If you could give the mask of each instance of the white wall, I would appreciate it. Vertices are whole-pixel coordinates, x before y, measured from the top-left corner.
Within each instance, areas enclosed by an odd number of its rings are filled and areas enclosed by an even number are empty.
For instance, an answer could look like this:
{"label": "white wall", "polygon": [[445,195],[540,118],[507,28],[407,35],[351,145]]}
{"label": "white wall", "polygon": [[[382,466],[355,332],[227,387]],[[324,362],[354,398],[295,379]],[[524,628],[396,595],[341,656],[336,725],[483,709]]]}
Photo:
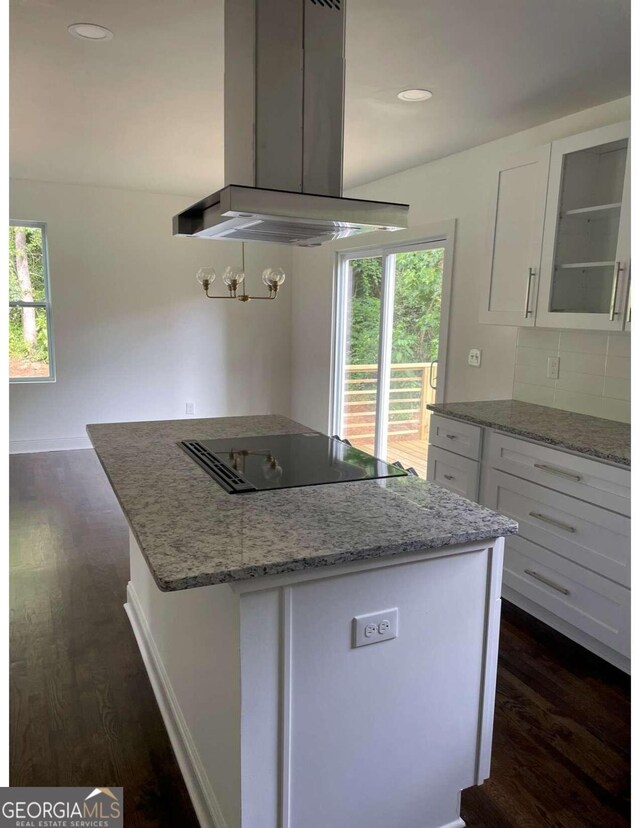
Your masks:
{"label": "white wall", "polygon": [[[185,401],[195,401],[196,417],[264,413],[289,413],[291,280],[286,284],[276,302],[207,301],[194,276],[201,265],[214,265],[220,277],[226,264],[240,264],[241,255],[239,243],[172,238],[171,217],[194,198],[85,186],[14,180],[11,187],[10,218],[47,222],[53,307],[53,325],[57,382],[13,384],[10,391],[11,444],[12,450],[40,450],[86,446],[86,423],[185,417]],[[262,294],[261,272],[266,265],[280,266],[291,274],[291,251],[283,246],[247,245],[246,256],[249,288]]]}
{"label": "white wall", "polygon": [[[449,401],[512,398],[513,391],[517,328],[481,325],[478,321],[478,302],[482,269],[488,265],[489,243],[490,196],[495,164],[512,153],[593,128],[629,118],[630,100],[626,98],[574,114],[564,118],[374,182],[348,192],[355,197],[405,202],[411,204],[410,227],[415,228],[449,219],[457,219],[449,336],[448,364],[445,399]],[[331,362],[331,322],[333,273],[336,245],[325,245],[317,250],[295,250],[292,316],[292,417],[312,427],[326,429],[329,415],[329,385]],[[478,369],[467,366],[467,353],[472,346],[483,349],[482,366]],[[356,239],[350,246],[361,247],[364,241]],[[386,234],[390,242],[394,234]]]}

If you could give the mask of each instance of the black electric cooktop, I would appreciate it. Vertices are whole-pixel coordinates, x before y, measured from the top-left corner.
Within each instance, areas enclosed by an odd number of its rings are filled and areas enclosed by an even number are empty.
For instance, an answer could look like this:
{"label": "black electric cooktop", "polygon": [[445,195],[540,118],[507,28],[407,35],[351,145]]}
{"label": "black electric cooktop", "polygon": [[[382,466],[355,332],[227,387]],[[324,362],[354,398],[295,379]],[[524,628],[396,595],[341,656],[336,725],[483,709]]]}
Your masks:
{"label": "black electric cooktop", "polygon": [[194,440],[182,441],[179,445],[229,493],[236,494],[258,491],[403,476],[408,473],[404,470],[372,456],[337,439],[318,433],[312,432],[235,438]]}

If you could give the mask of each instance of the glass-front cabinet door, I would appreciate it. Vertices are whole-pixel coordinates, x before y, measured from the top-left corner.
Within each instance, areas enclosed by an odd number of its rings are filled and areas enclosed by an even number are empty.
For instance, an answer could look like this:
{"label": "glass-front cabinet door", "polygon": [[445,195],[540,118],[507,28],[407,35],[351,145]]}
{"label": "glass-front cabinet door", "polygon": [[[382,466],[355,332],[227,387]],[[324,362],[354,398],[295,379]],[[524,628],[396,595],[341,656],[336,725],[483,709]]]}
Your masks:
{"label": "glass-front cabinet door", "polygon": [[622,330],[625,324],[630,283],[629,158],[629,123],[623,123],[599,129],[552,143],[536,325],[540,326],[610,330]]}

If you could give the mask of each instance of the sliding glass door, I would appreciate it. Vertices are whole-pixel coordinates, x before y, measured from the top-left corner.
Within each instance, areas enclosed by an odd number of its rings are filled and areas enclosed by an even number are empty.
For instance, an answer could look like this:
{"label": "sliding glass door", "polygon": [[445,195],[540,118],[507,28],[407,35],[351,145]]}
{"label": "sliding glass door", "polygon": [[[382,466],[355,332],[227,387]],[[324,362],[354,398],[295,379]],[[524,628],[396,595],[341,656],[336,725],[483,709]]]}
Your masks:
{"label": "sliding glass door", "polygon": [[443,281],[447,251],[446,240],[402,248],[389,248],[364,255],[349,254],[341,258],[338,275],[334,393],[334,432],[350,440],[352,444],[391,462],[398,460],[406,467],[413,466],[421,476],[426,476],[429,417],[428,404],[442,398],[443,388],[438,382],[438,373],[443,377],[442,360],[445,350],[442,340],[441,320]]}

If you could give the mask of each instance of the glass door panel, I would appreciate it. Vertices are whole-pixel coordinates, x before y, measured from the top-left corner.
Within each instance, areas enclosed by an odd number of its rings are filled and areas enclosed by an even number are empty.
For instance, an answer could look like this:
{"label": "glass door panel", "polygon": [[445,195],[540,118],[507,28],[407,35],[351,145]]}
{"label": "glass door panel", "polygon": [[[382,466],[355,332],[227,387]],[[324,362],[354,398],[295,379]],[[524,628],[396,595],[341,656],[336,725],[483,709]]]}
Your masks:
{"label": "glass door panel", "polygon": [[435,401],[439,344],[443,271],[445,249],[441,246],[395,254],[394,259],[390,361],[388,382],[384,385],[387,395],[386,401],[381,401],[385,409],[384,428],[381,443],[386,446],[385,458],[389,462],[400,461],[404,467],[414,467],[421,477],[426,477],[428,438],[430,414],[425,405]]}
{"label": "glass door panel", "polygon": [[565,154],[562,164],[562,182],[557,221],[557,231],[553,270],[553,278],[549,308],[551,313],[608,314],[619,274],[619,264],[616,260],[628,145],[625,139]]}
{"label": "glass door panel", "polygon": [[340,436],[346,438],[355,446],[371,454],[376,454],[375,447],[378,379],[378,368],[383,280],[383,257],[378,257],[352,259],[346,262],[346,278],[345,337],[341,420],[342,424]]}

